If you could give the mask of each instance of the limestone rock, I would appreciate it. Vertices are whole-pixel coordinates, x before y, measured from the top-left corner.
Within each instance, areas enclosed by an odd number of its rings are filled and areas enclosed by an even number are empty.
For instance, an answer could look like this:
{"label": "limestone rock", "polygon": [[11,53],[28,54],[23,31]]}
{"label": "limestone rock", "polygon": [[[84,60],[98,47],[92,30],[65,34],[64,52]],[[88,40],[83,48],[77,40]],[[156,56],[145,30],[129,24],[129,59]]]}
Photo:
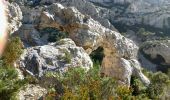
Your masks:
{"label": "limestone rock", "polygon": [[[41,0],[41,4],[44,4],[49,3],[47,4],[59,3],[65,6],[70,7],[74,7],[79,10],[82,14],[91,16],[91,17],[99,22],[104,26],[107,28],[109,28],[113,30],[116,30],[114,27],[106,17],[107,16],[108,18],[107,14],[103,14],[101,10],[100,12],[100,9],[97,9],[96,6],[89,2],[87,1],[89,0]],[[108,10],[105,9],[105,12],[109,13]]]}
{"label": "limestone rock", "polygon": [[113,30],[117,30],[113,27],[112,23],[119,23],[131,26],[134,25],[139,24],[152,26],[152,27],[164,29],[165,27],[169,29],[170,25],[169,21],[170,16],[169,12],[170,8],[169,9],[170,1],[168,0],[122,0],[40,0],[24,0],[26,1],[20,0],[18,0],[14,1],[21,5],[25,4],[26,5],[30,5],[29,1],[30,2],[32,2],[32,5],[36,5],[38,4],[45,5],[49,5],[55,3],[59,3],[65,6],[73,7],[77,8],[80,12],[84,14],[89,15],[94,19],[101,23],[104,26]]}
{"label": "limestone rock", "polygon": [[18,4],[16,3],[8,3],[7,1],[7,8],[8,6],[7,10],[8,22],[9,22],[8,26],[9,30],[8,28],[10,34],[13,33],[18,30],[21,25],[22,25],[21,21],[23,17],[22,14],[22,12]]}
{"label": "limestone rock", "polygon": [[166,40],[162,41],[151,41],[147,43],[146,44],[142,49],[143,53],[149,55],[150,56],[152,60],[160,58],[159,62],[160,61],[161,61],[160,64],[165,65],[170,65],[170,57],[169,59],[170,55],[169,53],[170,51],[170,40]]}
{"label": "limestone rock", "polygon": [[[127,59],[128,60],[135,59],[137,55],[138,48],[133,41],[130,40],[126,38],[119,33],[115,31],[113,31],[103,26],[98,22],[94,20],[90,17],[88,17],[82,14],[76,9],[72,7],[68,8],[66,8],[59,4],[53,4],[46,8],[46,10],[42,13],[41,18],[41,23],[39,24],[39,28],[41,29],[47,27],[52,27],[60,29],[69,33],[71,39],[72,38],[78,46],[82,46],[86,51],[89,54],[93,51],[97,49],[99,47],[103,47],[105,57],[103,58],[102,65],[102,71],[105,75],[115,77],[121,80],[124,80],[126,78],[130,78],[131,75],[124,75],[124,69],[127,69],[123,67],[121,58]],[[141,72],[137,71],[139,77],[144,76]],[[133,70],[126,68],[131,71]],[[53,10],[53,9],[57,9],[58,10]],[[128,80],[127,84],[130,81]]]}
{"label": "limestone rock", "polygon": [[74,42],[70,39],[62,39],[56,43],[52,43],[47,45],[41,46],[31,47],[27,49],[26,49],[19,62],[20,66],[19,67],[24,70],[26,70],[26,71],[34,76],[41,77],[47,72],[49,71],[58,72],[65,72],[70,67],[81,67],[87,69],[88,69],[93,66],[92,62],[90,58],[83,48],[79,47],[76,46]]}
{"label": "limestone rock", "polygon": [[141,66],[139,62],[135,59],[133,59],[129,60],[129,61],[123,58],[121,59],[123,67],[123,68],[121,69],[125,71],[121,74],[125,76],[122,77],[126,78],[123,80],[126,80],[127,83],[125,84],[130,84],[131,77],[132,75],[135,76],[139,77],[139,78],[146,86],[150,84],[150,83],[149,79],[145,76],[143,74],[141,70],[141,67],[139,66]]}
{"label": "limestone rock", "polygon": [[[77,3],[77,7],[81,2],[86,2],[84,6],[88,5],[93,8],[87,10],[93,11],[85,15],[87,9],[82,8],[78,10],[74,7],[65,7],[59,3],[54,3],[49,5],[38,7],[28,8],[28,12],[26,8],[21,7],[22,11],[26,11],[26,13],[23,13],[24,24],[19,33],[23,40],[29,42],[40,45],[41,46],[32,47],[28,48],[25,53],[20,62],[20,67],[25,69],[32,74],[41,77],[45,71],[51,70],[55,71],[57,70],[61,71],[68,67],[69,65],[74,66],[82,66],[88,68],[92,66],[92,62],[87,54],[92,54],[90,53],[100,47],[104,48],[104,57],[102,63],[102,69],[101,73],[103,73],[107,76],[111,76],[117,78],[123,82],[129,84],[129,79],[133,73],[133,67],[129,65],[130,66],[126,68],[123,64],[122,58],[127,60],[130,64],[131,59],[136,59],[138,50],[138,46],[131,40],[126,38],[116,31],[106,25],[105,25],[98,20],[99,16],[92,15],[92,12],[98,12],[93,4],[84,0],[76,0],[63,1],[61,0],[63,5],[71,4],[69,5],[74,4],[73,1]],[[76,43],[76,45],[83,48],[80,54],[77,51],[71,60],[71,64],[64,62],[62,64],[59,58],[52,58],[55,56],[60,57],[58,54],[65,55],[59,50],[55,48],[54,44],[45,45],[41,45],[37,43],[43,43],[39,36],[42,34],[39,31],[39,30],[51,27],[49,28],[55,28],[68,33],[70,38]],[[123,75],[126,69],[131,71],[132,74],[127,75]],[[69,51],[66,44],[67,51],[72,55],[74,50]],[[137,72],[140,74],[137,76],[141,77],[141,72]],[[61,45],[56,48],[62,48],[62,45]],[[72,60],[78,56],[78,59]],[[55,54],[54,52],[60,52]],[[53,62],[48,62],[49,60]],[[35,67],[35,65],[38,66],[39,67]]]}
{"label": "limestone rock", "polygon": [[43,99],[43,96],[44,98],[47,93],[47,90],[46,89],[41,87],[37,85],[28,85],[24,88],[26,89],[21,89],[18,94],[17,96],[19,100],[36,100]]}
{"label": "limestone rock", "polygon": [[[170,27],[169,20],[170,15],[169,13],[170,7],[169,9],[170,1],[168,0],[125,0],[61,0],[59,1],[53,1],[53,3],[55,2],[59,2],[67,6],[73,6],[77,8],[78,10],[84,14],[87,14],[91,16],[95,19],[100,19],[100,17],[104,18],[105,20],[107,19],[112,23],[120,23],[131,26],[134,25],[139,24],[152,26],[152,27],[164,29],[165,27],[169,28]],[[102,22],[98,20],[101,24]],[[93,3],[94,5],[90,4]],[[106,24],[105,28],[107,26]]]}

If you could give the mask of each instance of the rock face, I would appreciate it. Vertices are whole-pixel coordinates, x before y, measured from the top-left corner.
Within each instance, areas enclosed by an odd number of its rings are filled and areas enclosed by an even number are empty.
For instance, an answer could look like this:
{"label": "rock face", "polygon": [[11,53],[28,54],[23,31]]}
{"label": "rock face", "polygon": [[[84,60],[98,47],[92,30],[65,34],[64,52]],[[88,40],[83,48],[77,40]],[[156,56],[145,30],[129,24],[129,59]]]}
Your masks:
{"label": "rock face", "polygon": [[[43,75],[44,71],[51,70],[62,70],[69,67],[66,66],[82,66],[88,68],[92,66],[92,63],[88,55],[99,47],[102,47],[104,50],[104,57],[102,63],[102,71],[106,76],[110,76],[114,77],[118,79],[122,82],[129,85],[131,76],[137,73],[139,77],[144,83],[149,84],[149,79],[145,78],[141,71],[133,71],[137,68],[131,65],[136,64],[130,60],[136,59],[138,48],[133,41],[126,38],[119,33],[115,31],[111,28],[106,28],[107,25],[105,26],[101,24],[97,21],[92,18],[98,19],[100,17],[91,16],[91,12],[88,16],[87,14],[83,14],[73,7],[67,7],[67,8],[62,5],[58,3],[54,3],[45,7],[31,8],[27,9],[27,7],[23,8],[21,7],[22,11],[26,11],[23,14],[23,21],[24,23],[22,28],[18,32],[22,39],[30,44],[29,41],[40,46],[39,42],[40,43],[43,43],[40,38],[41,33],[37,30],[39,30],[50,27],[58,29],[65,32],[69,33],[69,37],[75,42],[77,46],[83,47],[87,53],[87,54],[82,50],[84,49],[79,49],[74,45],[68,43],[67,45],[61,45],[55,46],[55,44],[52,44],[30,48],[28,48],[20,62],[20,67],[25,68],[33,74],[39,76]],[[70,56],[74,56],[71,60],[71,64],[65,63],[67,62],[62,63],[63,60],[59,59],[60,56],[66,54],[61,51],[57,48],[62,48],[64,47]],[[126,63],[122,60],[122,59],[126,59]],[[67,2],[63,1],[63,4],[65,4]],[[88,2],[87,4],[93,5]],[[23,27],[26,25],[28,27]],[[72,49],[76,47],[77,49]],[[53,52],[58,52],[56,54]],[[76,2],[80,2],[80,0]],[[85,2],[84,0],[81,2]],[[39,43],[37,42],[38,39]]]}
{"label": "rock face", "polygon": [[[91,2],[92,2],[98,6],[98,4],[102,5],[104,8],[108,8],[108,7],[112,10],[109,10],[111,19],[110,17],[110,19],[112,22],[117,23],[117,22],[120,23],[120,22],[124,24],[129,25],[141,24],[148,25],[158,28],[163,28],[167,27],[168,28],[170,27],[169,20],[170,15],[169,13],[170,7],[169,9],[170,1],[168,0],[132,0],[96,0],[87,0]],[[111,16],[115,16],[113,17],[111,17]]]}
{"label": "rock face", "polygon": [[150,56],[151,59],[156,61],[158,64],[165,65],[170,65],[170,57],[169,59],[170,55],[169,53],[170,51],[170,40],[167,40],[163,41],[151,41],[146,44],[142,49],[143,53],[149,56]]}
{"label": "rock face", "polygon": [[[58,2],[63,4],[64,5],[69,6],[73,6],[77,8],[78,10],[84,14],[86,13],[87,14],[91,15],[92,17],[93,18],[97,20],[105,26],[108,26],[110,22],[113,23],[121,23],[130,26],[138,24],[141,25],[148,25],[153,27],[158,28],[164,29],[165,27],[168,28],[170,27],[169,18],[170,17],[169,10],[170,9],[169,7],[170,1],[168,0],[124,0],[56,0],[58,1],[52,0],[48,0],[48,1],[50,3]],[[94,5],[93,5],[90,3],[88,2],[92,2]],[[42,0],[45,2],[46,0]],[[103,22],[102,20],[103,18]]]}
{"label": "rock face", "polygon": [[88,69],[93,66],[92,62],[90,58],[83,48],[79,47],[76,46],[74,42],[70,39],[62,39],[56,43],[52,43],[48,45],[32,47],[26,49],[19,62],[20,64],[20,68],[24,69],[25,70],[29,73],[35,76],[40,77],[44,75],[44,73],[51,71],[56,72],[64,72],[70,67],[82,67],[86,69]]}
{"label": "rock face", "polygon": [[148,25],[157,28],[162,28],[160,29],[169,28],[170,26],[170,16],[169,12],[170,8],[169,9],[170,1],[168,0],[122,0],[29,0],[21,1],[15,0],[21,5],[30,5],[34,6],[39,4],[46,5],[52,4],[57,2],[62,4],[66,6],[73,6],[77,8],[81,13],[89,15],[94,19],[98,21],[104,26],[111,29],[115,30],[115,28],[109,23],[120,23],[131,26],[134,25],[138,24],[143,25]]}

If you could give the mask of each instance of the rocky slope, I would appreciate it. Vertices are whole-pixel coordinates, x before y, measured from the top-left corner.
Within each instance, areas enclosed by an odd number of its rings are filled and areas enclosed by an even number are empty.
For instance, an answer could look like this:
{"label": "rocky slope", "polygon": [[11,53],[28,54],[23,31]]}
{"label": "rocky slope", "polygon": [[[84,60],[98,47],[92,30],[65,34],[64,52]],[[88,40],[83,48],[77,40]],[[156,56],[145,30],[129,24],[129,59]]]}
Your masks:
{"label": "rocky slope", "polygon": [[[137,49],[139,49],[138,45],[140,45],[139,40],[137,36],[135,36],[136,32],[132,30],[134,34],[127,34],[130,36],[127,38],[122,36],[119,31],[113,26],[119,24],[129,26],[135,26],[139,25],[150,26],[156,28],[163,29],[169,29],[170,25],[170,17],[169,10],[170,0],[102,0],[13,0],[13,2],[8,4],[9,32],[20,37],[24,43],[25,50],[21,57],[17,62],[19,68],[23,71],[25,71],[30,74],[37,77],[43,77],[46,72],[62,72],[66,71],[70,67],[80,67],[84,68],[88,70],[93,65],[92,61],[89,56],[92,52],[99,48],[103,48],[104,57],[101,63],[101,73],[106,76],[110,76],[118,79],[120,83],[130,85],[130,81],[132,76],[137,76],[147,86],[150,82],[146,76],[144,76],[141,70],[141,65],[153,71],[156,71],[158,66],[164,66],[166,67],[170,65],[169,54],[168,56],[169,48],[169,40],[165,41],[152,41],[148,42],[140,48],[142,52]],[[68,33],[68,38],[53,42],[49,41],[49,37],[54,33],[54,31],[50,32],[51,31],[42,32],[47,29],[58,30],[64,33]],[[128,38],[132,38],[135,42],[132,41]]]}
{"label": "rocky slope", "polygon": [[[144,84],[148,85],[150,82],[146,76],[144,76],[141,70],[141,66],[138,60],[138,46],[131,40],[121,35],[118,31],[114,26],[116,23],[128,25],[128,26],[139,25],[139,24],[147,26],[148,25],[152,27],[163,29],[165,28],[168,29],[170,25],[170,19],[169,8],[170,0],[149,0],[151,1],[145,0],[27,0],[14,0],[14,2],[9,4],[9,11],[8,15],[10,24],[11,33],[14,35],[20,36],[25,46],[25,51],[17,63],[19,68],[25,71],[34,76],[38,77],[42,77],[46,72],[57,71],[61,72],[65,71],[70,67],[82,67],[88,69],[93,66],[92,61],[89,56],[92,52],[101,47],[104,49],[104,57],[101,63],[102,68],[101,73],[106,76],[110,76],[118,79],[120,83],[130,85],[130,81],[132,76],[136,76],[141,79]],[[152,41],[149,45],[145,45],[141,48],[144,55],[139,55],[142,60],[142,65],[150,64],[148,65],[153,67],[147,68],[155,71],[155,66],[159,65],[164,66],[169,66],[170,62],[168,53],[169,49],[169,41],[156,43]],[[63,39],[57,42],[51,43],[48,39],[51,33],[46,32],[45,34],[41,31],[49,28],[56,29],[68,34],[68,39]],[[149,55],[151,59],[148,60],[144,58]],[[155,59],[163,62],[155,63]]]}
{"label": "rocky slope", "polygon": [[[122,82],[128,84],[130,84],[130,78],[132,74],[138,76],[144,83],[148,84],[149,82],[147,78],[143,75],[138,64],[138,61],[136,60],[138,48],[134,43],[134,42],[126,38],[119,33],[115,31],[105,27],[98,22],[93,19],[92,18],[90,14],[85,15],[78,11],[76,8],[72,7],[65,7],[60,4],[56,3],[50,5],[30,8],[30,7],[25,5],[23,9],[21,4],[21,8],[23,13],[23,25],[19,31],[17,32],[22,38],[26,43],[26,44],[30,46],[34,43],[34,45],[43,45],[45,40],[40,38],[41,33],[39,30],[46,28],[51,27],[58,29],[65,32],[69,33],[69,37],[75,42],[77,46],[83,47],[88,54],[95,50],[99,47],[103,47],[105,56],[103,59],[102,64],[102,72],[100,72],[106,74],[105,75],[114,77],[118,79]],[[29,65],[24,67],[29,68]],[[29,53],[31,49],[28,49]],[[32,57],[31,61],[34,61]],[[24,63],[27,63],[27,59],[26,62]],[[41,68],[43,67],[38,67]]]}
{"label": "rocky slope", "polygon": [[110,9],[110,11],[114,17],[109,19],[113,22],[120,22],[129,25],[141,24],[148,25],[153,26],[151,27],[162,28],[169,27],[169,7],[170,1],[168,0],[132,0],[96,0],[89,0],[89,1],[94,3],[95,4],[99,4],[105,7],[109,7]]}

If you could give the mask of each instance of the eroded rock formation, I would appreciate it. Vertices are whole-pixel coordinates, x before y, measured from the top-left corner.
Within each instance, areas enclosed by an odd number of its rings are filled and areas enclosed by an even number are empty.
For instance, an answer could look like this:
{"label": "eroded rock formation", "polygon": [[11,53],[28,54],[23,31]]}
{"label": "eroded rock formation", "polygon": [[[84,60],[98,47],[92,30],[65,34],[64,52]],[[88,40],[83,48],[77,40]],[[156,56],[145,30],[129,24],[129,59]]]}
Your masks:
{"label": "eroded rock formation", "polygon": [[170,57],[169,59],[170,55],[169,53],[170,49],[170,40],[165,40],[163,41],[150,41],[146,43],[145,44],[142,48],[143,53],[146,55],[150,56],[151,60],[155,61],[153,60],[156,59],[154,60],[159,64],[166,65],[170,65]]}
{"label": "eroded rock formation", "polygon": [[[149,84],[149,80],[140,72],[142,71],[136,71],[134,66],[131,66],[136,63],[130,61],[133,59],[136,59],[138,48],[133,41],[130,40],[126,38],[119,33],[115,31],[110,28],[107,28],[100,24],[99,22],[92,19],[90,15],[85,15],[78,11],[76,8],[72,7],[67,7],[67,8],[62,5],[58,3],[55,3],[45,7],[33,8],[27,9],[23,8],[22,11],[25,11],[29,14],[24,15],[23,22],[25,22],[26,23],[22,26],[26,25],[30,26],[28,32],[24,27],[19,30],[19,35],[24,37],[21,38],[25,41],[30,41],[34,43],[34,44],[41,45],[38,43],[43,43],[40,38],[41,33],[37,30],[45,29],[44,28],[52,27],[60,30],[69,33],[69,37],[75,42],[77,46],[83,47],[88,54],[95,50],[99,47],[103,47],[105,57],[103,58],[102,65],[102,72],[100,73],[104,73],[107,76],[111,76],[116,78],[120,80],[121,82],[129,85],[130,83],[131,75],[135,75],[133,74],[137,72],[139,77],[144,83]],[[28,49],[28,55],[25,56],[25,58],[30,57],[28,56],[35,53],[30,52],[32,51],[36,51],[36,55],[38,51],[33,49],[36,49],[37,47],[35,48],[31,48],[34,50]],[[25,63],[25,67],[29,69],[29,70],[33,70],[26,64],[28,60],[28,58]],[[31,56],[30,60],[31,62],[33,58],[37,58],[36,57],[32,57]],[[29,22],[27,22],[27,19],[30,19]],[[42,48],[46,47],[47,46],[42,46]],[[83,63],[82,66],[86,67]],[[35,41],[39,39],[39,42]],[[126,62],[124,61],[128,62],[130,63],[124,63]],[[140,70],[140,67],[137,69]],[[38,63],[41,64],[42,66],[42,63]],[[32,34],[34,33],[35,35]],[[126,60],[121,60],[124,59]]]}

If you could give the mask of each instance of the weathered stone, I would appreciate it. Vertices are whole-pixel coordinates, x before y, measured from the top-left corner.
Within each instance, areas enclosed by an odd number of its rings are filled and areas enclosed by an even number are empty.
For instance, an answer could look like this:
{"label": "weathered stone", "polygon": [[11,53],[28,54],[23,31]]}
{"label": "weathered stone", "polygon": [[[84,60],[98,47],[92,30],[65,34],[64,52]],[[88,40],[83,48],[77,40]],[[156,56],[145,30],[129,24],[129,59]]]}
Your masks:
{"label": "weathered stone", "polygon": [[7,3],[7,7],[8,7],[7,11],[8,21],[9,22],[8,25],[8,30],[10,34],[13,33],[18,30],[21,25],[22,25],[21,21],[23,17],[22,14],[21,10],[18,4],[16,3]]}
{"label": "weathered stone", "polygon": [[62,39],[56,43],[52,43],[47,45],[41,46],[31,47],[25,50],[24,54],[22,55],[20,60],[19,63],[21,69],[26,70],[26,71],[34,76],[40,77],[44,75],[45,73],[50,71],[55,72],[65,72],[70,67],[81,67],[87,69],[88,69],[93,66],[92,62],[90,58],[86,53],[83,48],[79,47],[76,46],[74,42],[70,39]]}
{"label": "weathered stone", "polygon": [[161,64],[164,65],[170,65],[170,53],[169,55],[170,49],[170,40],[165,40],[163,41],[152,41],[145,43],[147,44],[143,46],[142,49],[143,53],[150,56],[151,58],[151,60],[157,59],[161,59],[159,61],[161,62],[156,62]]}
{"label": "weathered stone", "polygon": [[[169,7],[170,1],[168,0],[125,0],[60,0],[58,1],[53,1],[53,3],[55,2],[59,2],[67,6],[73,6],[77,8],[78,10],[84,14],[87,14],[91,16],[95,19],[102,23],[100,19],[104,18],[105,20],[107,19],[112,23],[120,23],[131,26],[134,25],[138,24],[149,25],[156,28],[169,28],[169,18],[170,16],[169,11]],[[90,3],[88,2],[91,2],[95,5],[93,5]],[[106,24],[105,28],[107,26]]]}
{"label": "weathered stone", "polygon": [[17,95],[17,98],[20,100],[37,100],[45,98],[46,93],[47,95],[47,90],[46,89],[41,87],[37,85],[28,85],[24,87],[26,88],[25,89],[21,89]]}
{"label": "weathered stone", "polygon": [[[121,58],[124,58],[128,60],[133,59],[135,59],[137,55],[138,47],[130,40],[126,38],[119,33],[115,31],[113,31],[103,26],[98,22],[94,20],[90,17],[88,17],[82,14],[76,9],[72,7],[70,8],[66,8],[59,4],[53,4],[46,8],[46,9],[42,14],[41,19],[41,23],[39,24],[39,28],[52,27],[54,27],[62,30],[68,32],[70,36],[75,42],[78,46],[82,46],[86,51],[89,54],[93,51],[97,49],[99,47],[103,47],[105,57],[103,58],[102,65],[102,71],[105,75],[115,77],[121,80],[124,80],[124,78],[129,78],[130,75],[123,75],[124,73],[124,69],[126,68],[123,68],[121,62],[122,64]],[[57,9],[58,10],[53,10],[53,9]],[[140,77],[142,77],[140,73]]]}
{"label": "weathered stone", "polygon": [[[29,29],[28,28],[28,32],[25,32],[27,27],[25,27],[21,28],[20,36],[21,36],[23,40],[31,42],[36,44],[37,43],[43,43],[41,39],[39,38],[40,34],[38,31],[39,30],[50,27],[58,29],[64,32],[65,32],[69,33],[69,37],[75,42],[77,46],[83,47],[88,54],[92,54],[90,53],[95,50],[99,47],[102,47],[104,50],[104,57],[102,63],[102,70],[101,72],[108,76],[111,76],[119,79],[123,81],[129,85],[129,80],[127,81],[123,79],[130,79],[131,74],[129,72],[129,75],[124,75],[125,66],[122,65],[122,61],[121,59],[123,58],[129,61],[132,59],[136,59],[138,50],[138,48],[134,42],[126,38],[111,28],[107,28],[101,24],[97,21],[92,18],[97,18],[98,20],[99,16],[95,17],[96,16],[89,16],[93,13],[85,14],[81,13],[83,10],[83,8],[81,12],[75,8],[73,7],[65,7],[62,5],[58,3],[53,3],[53,4],[43,7],[29,9],[27,13],[24,13],[24,22],[26,22],[24,25],[28,25],[27,20],[28,19],[30,25],[33,27]],[[49,67],[51,68],[51,70],[56,70],[57,67],[53,68],[51,65],[47,64],[45,60],[43,60],[47,58],[39,59],[39,58],[43,57],[38,53],[44,48],[54,48],[53,46],[49,45],[43,45],[45,46],[40,46],[28,49],[20,66],[25,68],[34,74],[37,74],[37,76],[42,76],[44,71],[42,69],[42,65],[45,69]],[[50,55],[60,56],[49,52],[54,49],[50,49],[42,53],[42,55],[50,53]],[[84,63],[80,63],[85,67],[87,67],[91,66],[90,63],[86,63],[89,65],[84,65]],[[39,66],[41,67],[36,68],[29,64],[31,64]],[[58,59],[53,59],[54,62],[58,61]],[[63,4],[66,5],[66,1],[63,1]],[[63,66],[68,65],[65,62]],[[92,5],[92,4],[88,2],[87,4]],[[88,9],[84,10],[84,13],[87,13],[85,12]],[[77,61],[83,62],[79,59]],[[27,63],[30,61],[32,63]],[[77,66],[78,65],[74,64],[73,65]],[[62,69],[64,68],[60,68],[58,69]],[[80,2],[80,0],[79,1],[76,2]],[[72,3],[72,1],[69,2]],[[55,48],[54,51],[56,50]]]}

